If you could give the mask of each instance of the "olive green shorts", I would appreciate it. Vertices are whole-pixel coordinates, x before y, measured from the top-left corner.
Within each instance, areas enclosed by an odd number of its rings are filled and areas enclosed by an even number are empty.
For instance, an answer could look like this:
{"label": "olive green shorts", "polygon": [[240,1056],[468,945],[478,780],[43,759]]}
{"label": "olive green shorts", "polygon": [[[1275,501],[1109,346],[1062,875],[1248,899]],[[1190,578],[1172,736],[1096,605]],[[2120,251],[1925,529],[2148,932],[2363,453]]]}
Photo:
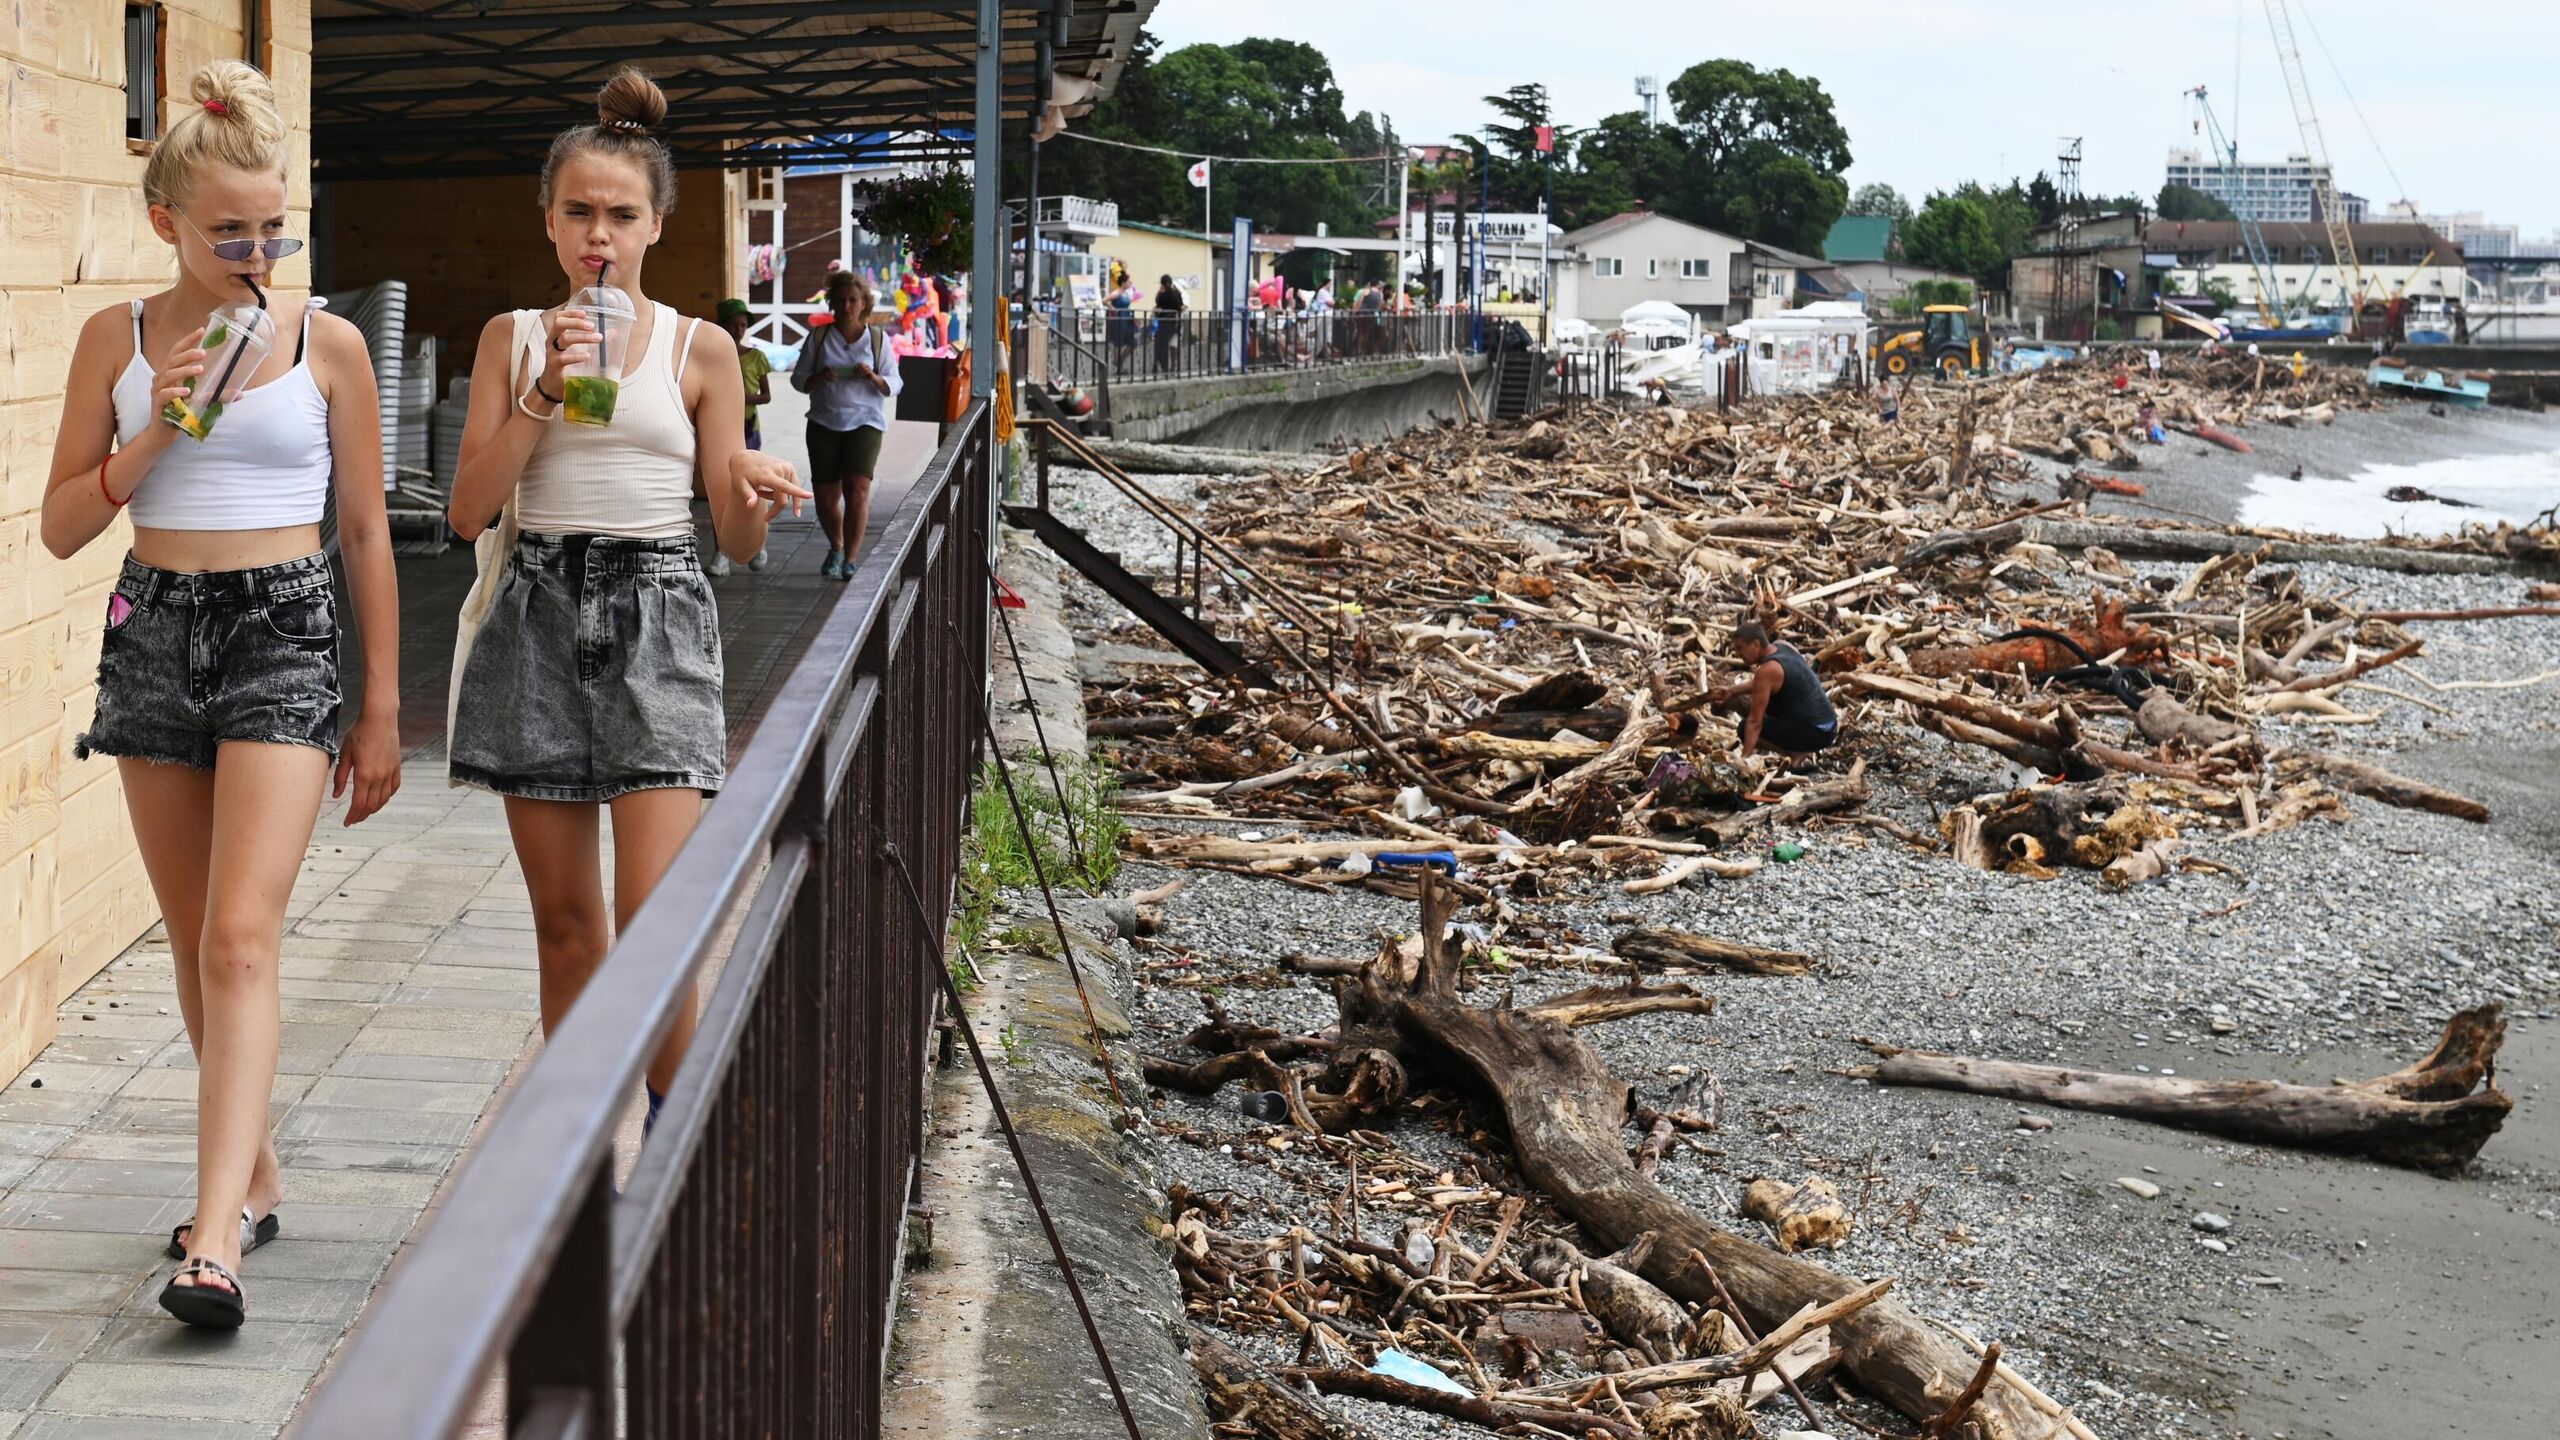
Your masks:
{"label": "olive green shorts", "polygon": [[837,431],[811,421],[805,429],[812,484],[835,484],[851,479],[869,479],[874,475],[884,436],[882,429],[867,426],[850,431]]}

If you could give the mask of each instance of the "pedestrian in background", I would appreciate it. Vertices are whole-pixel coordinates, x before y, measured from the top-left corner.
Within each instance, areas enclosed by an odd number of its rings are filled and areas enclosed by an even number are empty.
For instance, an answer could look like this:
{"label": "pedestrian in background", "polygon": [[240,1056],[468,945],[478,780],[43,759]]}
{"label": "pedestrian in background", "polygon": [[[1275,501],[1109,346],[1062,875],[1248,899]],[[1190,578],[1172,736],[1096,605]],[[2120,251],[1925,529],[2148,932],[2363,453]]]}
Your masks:
{"label": "pedestrian in background", "polygon": [[1155,324],[1154,367],[1157,374],[1170,370],[1181,316],[1184,307],[1184,296],[1169,274],[1160,276],[1160,286],[1154,298]]}
{"label": "pedestrian in background", "polygon": [[806,433],[818,521],[830,544],[821,575],[838,580],[850,580],[864,537],[870,492],[890,413],[889,403],[902,389],[896,350],[882,331],[870,323],[873,307],[870,291],[857,277],[847,274],[830,278],[827,300],[831,324],[809,335],[790,378],[794,388],[811,397]]}
{"label": "pedestrian in background", "polygon": [[[770,402],[771,359],[746,337],[753,315],[745,299],[730,298],[720,301],[714,314],[738,347],[746,401],[744,424],[746,449],[761,451],[761,437],[758,406]],[[728,556],[718,548],[716,535],[705,569],[717,578],[731,573],[733,566]],[[763,572],[769,563],[769,547],[762,545],[747,567],[753,572]],[[704,498],[704,484],[698,476],[695,483],[696,498]]]}

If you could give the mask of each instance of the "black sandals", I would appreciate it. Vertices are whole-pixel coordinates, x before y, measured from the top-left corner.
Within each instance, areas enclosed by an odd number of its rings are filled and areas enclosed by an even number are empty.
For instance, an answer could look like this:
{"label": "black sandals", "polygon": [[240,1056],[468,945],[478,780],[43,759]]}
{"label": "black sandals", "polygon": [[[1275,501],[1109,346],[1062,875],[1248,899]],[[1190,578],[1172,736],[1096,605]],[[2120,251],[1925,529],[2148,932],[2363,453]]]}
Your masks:
{"label": "black sandals", "polygon": [[[237,1276],[227,1267],[210,1258],[200,1257],[186,1261],[172,1276],[158,1297],[162,1309],[189,1326],[218,1329],[238,1329],[245,1321],[245,1293]],[[232,1288],[225,1290],[203,1282],[208,1278],[218,1278]],[[179,1280],[195,1277],[193,1284],[179,1284]]]}

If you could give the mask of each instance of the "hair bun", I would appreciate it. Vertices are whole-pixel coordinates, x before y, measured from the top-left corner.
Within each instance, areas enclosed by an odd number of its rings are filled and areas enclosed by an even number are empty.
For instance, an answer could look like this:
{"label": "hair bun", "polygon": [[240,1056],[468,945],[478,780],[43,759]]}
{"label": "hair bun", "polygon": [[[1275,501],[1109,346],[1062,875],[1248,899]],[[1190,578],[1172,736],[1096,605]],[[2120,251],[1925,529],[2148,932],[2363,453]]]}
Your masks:
{"label": "hair bun", "polygon": [[617,72],[598,94],[598,123],[601,128],[627,134],[645,134],[663,121],[667,112],[667,101],[659,87],[637,68],[627,67]]}
{"label": "hair bun", "polygon": [[240,60],[220,60],[203,66],[190,78],[190,96],[197,107],[209,116],[245,126],[280,142],[283,130],[273,86],[267,76]]}

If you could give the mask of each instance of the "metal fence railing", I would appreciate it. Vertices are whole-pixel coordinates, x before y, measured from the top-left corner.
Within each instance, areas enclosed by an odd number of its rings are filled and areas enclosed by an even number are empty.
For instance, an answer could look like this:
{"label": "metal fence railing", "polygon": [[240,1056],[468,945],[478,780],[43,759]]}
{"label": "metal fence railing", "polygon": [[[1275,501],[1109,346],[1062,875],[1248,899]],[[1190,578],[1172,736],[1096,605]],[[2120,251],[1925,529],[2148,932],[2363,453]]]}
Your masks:
{"label": "metal fence railing", "polygon": [[1093,386],[1106,374],[1124,383],[1236,373],[1236,344],[1241,335],[1244,371],[1271,371],[1305,366],[1445,355],[1473,347],[1478,316],[1454,308],[1406,314],[1336,310],[1320,314],[1256,310],[1188,310],[1172,316],[1143,311],[1123,317],[1090,310],[1051,318],[1052,331],[1079,343],[1050,347],[1048,380],[1059,385]]}
{"label": "metal fence railing", "polygon": [[[938,1015],[941,909],[927,923],[904,887],[945,908],[953,890],[988,673],[992,428],[984,400],[974,403],[889,522],[756,731],[721,796],[452,1180],[435,1217],[373,1304],[297,1422],[296,1436],[421,1440],[458,1434],[503,1360],[510,1437],[874,1436],[904,1228],[919,1152],[929,1040]],[[733,916],[739,920],[693,1045],[624,1194],[614,1191],[612,1138],[679,996],[696,982]]]}

